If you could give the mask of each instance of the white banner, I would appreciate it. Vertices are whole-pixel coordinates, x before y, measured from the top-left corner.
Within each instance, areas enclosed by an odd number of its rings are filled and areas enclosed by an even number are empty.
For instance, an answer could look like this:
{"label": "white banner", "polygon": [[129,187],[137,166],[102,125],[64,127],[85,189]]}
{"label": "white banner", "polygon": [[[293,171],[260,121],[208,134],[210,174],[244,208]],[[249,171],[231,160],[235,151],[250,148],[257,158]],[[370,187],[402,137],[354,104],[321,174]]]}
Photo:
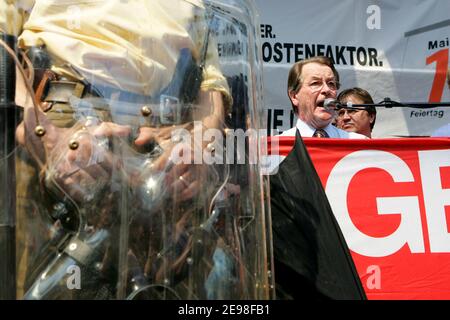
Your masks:
{"label": "white banner", "polygon": [[[260,24],[262,51],[264,66],[264,98],[267,114],[267,126],[275,133],[292,127],[295,120],[291,114],[291,107],[286,91],[288,70],[295,61],[318,55],[324,55],[333,59],[341,78],[341,90],[356,86],[362,87],[370,92],[375,102],[380,102],[386,97],[398,102],[450,102],[450,92],[446,84],[446,74],[449,67],[450,7],[450,0],[348,0],[344,1],[326,0],[285,0],[279,1],[255,0],[260,16]],[[377,119],[372,137],[415,136],[427,136],[437,128],[450,122],[450,107],[426,108],[386,108],[382,107],[377,109]]]}

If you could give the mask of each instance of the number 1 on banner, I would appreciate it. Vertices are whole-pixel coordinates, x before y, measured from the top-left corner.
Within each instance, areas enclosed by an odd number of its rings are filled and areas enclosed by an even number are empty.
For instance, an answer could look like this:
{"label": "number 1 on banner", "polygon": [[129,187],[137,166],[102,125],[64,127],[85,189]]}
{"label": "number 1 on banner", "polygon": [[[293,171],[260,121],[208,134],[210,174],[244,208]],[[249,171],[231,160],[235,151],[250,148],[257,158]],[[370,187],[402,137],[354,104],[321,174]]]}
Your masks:
{"label": "number 1 on banner", "polygon": [[448,66],[449,54],[449,49],[447,48],[439,51],[427,57],[426,62],[427,65],[432,64],[430,63],[436,62],[436,71],[431,90],[429,98],[429,102],[441,102],[441,100],[446,80],[446,75]]}

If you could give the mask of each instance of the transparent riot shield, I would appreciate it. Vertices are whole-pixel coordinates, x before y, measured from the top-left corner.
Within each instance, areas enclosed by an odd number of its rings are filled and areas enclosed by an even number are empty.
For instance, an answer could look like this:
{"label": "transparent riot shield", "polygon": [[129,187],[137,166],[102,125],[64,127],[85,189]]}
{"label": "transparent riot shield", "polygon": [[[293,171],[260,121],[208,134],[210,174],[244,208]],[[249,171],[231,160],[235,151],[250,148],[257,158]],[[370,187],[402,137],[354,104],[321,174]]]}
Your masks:
{"label": "transparent riot shield", "polygon": [[0,33],[0,179],[1,183],[0,202],[0,300],[7,299],[15,299],[15,241],[16,223],[15,219],[16,213],[15,164],[15,129],[18,123],[20,110],[16,106],[14,102],[15,82],[15,67],[14,58],[16,57],[15,42],[15,38],[12,34]]}
{"label": "transparent riot shield", "polygon": [[266,188],[261,173],[259,131],[262,127],[261,76],[254,9],[245,1],[155,0],[130,2],[112,1],[74,2],[43,1],[36,3],[18,42],[33,66],[33,96],[25,107],[24,120],[17,130],[18,140],[23,142],[17,185],[21,191],[17,206],[23,225],[18,235],[17,296],[23,299],[268,299],[272,297],[270,221],[264,197]]}

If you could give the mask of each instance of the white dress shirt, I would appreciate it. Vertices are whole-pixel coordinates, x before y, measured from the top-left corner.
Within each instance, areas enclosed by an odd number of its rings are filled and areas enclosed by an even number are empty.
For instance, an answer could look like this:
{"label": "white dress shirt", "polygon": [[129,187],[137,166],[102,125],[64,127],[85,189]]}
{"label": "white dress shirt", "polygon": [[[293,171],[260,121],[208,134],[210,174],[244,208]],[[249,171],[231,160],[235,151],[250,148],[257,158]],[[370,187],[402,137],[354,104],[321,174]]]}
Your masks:
{"label": "white dress shirt", "polygon": [[[280,163],[284,160],[286,156],[282,155],[273,154],[263,157],[263,161],[262,172],[269,175],[276,174],[278,170]],[[369,139],[365,136],[357,133],[347,132],[343,130],[337,128],[331,124],[322,129],[326,131],[330,138],[358,139]],[[299,119],[298,119],[295,127],[285,131],[279,136],[295,136],[297,128],[299,130],[302,137],[312,137],[316,129],[310,126],[306,123]]]}
{"label": "white dress shirt", "polygon": [[[329,138],[334,138],[355,139],[369,139],[365,136],[357,133],[352,132],[348,132],[337,128],[330,123],[325,128],[321,128],[329,135]],[[298,119],[295,127],[292,128],[283,132],[280,136],[296,136],[296,129],[299,130],[302,137],[312,137],[316,129],[312,127],[303,121]]]}

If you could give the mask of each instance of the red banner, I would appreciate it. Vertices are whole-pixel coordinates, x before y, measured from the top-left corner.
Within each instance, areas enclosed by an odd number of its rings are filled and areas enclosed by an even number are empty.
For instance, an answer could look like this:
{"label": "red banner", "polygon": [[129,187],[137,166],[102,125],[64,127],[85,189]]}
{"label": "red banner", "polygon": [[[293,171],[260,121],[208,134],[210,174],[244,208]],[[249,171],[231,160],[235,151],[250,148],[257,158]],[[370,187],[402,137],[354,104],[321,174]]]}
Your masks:
{"label": "red banner", "polygon": [[[349,139],[325,139],[305,138],[304,141],[327,194],[329,201],[350,249],[363,285],[369,299],[450,299],[450,138],[347,140]],[[294,144],[294,137],[277,137],[280,155],[286,156]]]}

